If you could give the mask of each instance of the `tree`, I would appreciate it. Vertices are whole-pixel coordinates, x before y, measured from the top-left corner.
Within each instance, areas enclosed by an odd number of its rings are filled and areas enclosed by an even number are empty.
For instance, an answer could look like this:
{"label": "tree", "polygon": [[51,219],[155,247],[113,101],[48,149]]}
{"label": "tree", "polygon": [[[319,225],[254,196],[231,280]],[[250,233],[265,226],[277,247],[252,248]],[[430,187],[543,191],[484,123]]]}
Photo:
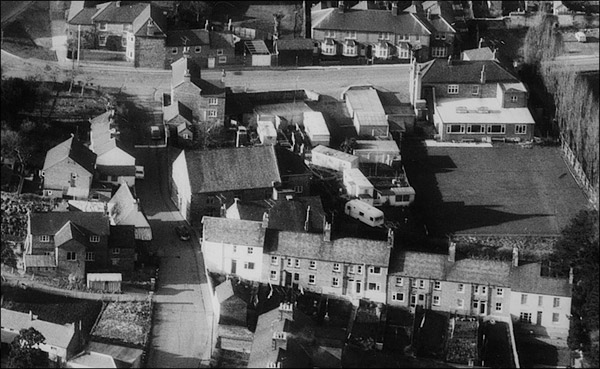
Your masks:
{"label": "tree", "polygon": [[[32,153],[32,148],[27,143],[23,136],[20,132],[12,130],[7,124],[3,122],[0,132],[1,148],[2,157],[16,158],[21,164],[26,164],[30,158]],[[29,123],[25,125],[29,128]]]}
{"label": "tree", "polygon": [[528,29],[523,46],[523,51],[524,63],[532,65],[538,65],[543,62],[553,60],[555,56],[560,55],[563,51],[563,42],[562,37],[558,29],[558,22],[555,16],[539,11],[536,16],[536,23]]}
{"label": "tree", "polygon": [[355,138],[347,138],[341,143],[340,148],[340,150],[344,152],[352,154],[353,150],[357,147],[357,143]]}
{"label": "tree", "polygon": [[45,337],[38,331],[35,328],[31,327],[27,329],[21,329],[19,334],[12,342],[8,360],[8,367],[15,368],[44,368],[48,367],[48,353],[39,349],[39,345],[45,343]]}
{"label": "tree", "polygon": [[204,1],[183,1],[178,4],[176,8],[179,14],[185,15],[187,13],[191,13],[194,17],[196,24],[200,23],[201,18],[207,18],[211,15],[212,11],[212,6],[210,2]]}

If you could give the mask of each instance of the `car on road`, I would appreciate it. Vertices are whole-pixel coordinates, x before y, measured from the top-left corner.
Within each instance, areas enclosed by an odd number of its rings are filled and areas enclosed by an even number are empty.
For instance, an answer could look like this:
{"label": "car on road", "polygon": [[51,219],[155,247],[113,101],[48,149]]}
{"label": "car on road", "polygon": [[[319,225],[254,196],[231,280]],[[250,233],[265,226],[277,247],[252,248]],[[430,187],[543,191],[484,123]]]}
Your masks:
{"label": "car on road", "polygon": [[191,236],[189,231],[187,227],[183,225],[182,225],[175,227],[175,230],[180,240],[186,241],[190,240]]}

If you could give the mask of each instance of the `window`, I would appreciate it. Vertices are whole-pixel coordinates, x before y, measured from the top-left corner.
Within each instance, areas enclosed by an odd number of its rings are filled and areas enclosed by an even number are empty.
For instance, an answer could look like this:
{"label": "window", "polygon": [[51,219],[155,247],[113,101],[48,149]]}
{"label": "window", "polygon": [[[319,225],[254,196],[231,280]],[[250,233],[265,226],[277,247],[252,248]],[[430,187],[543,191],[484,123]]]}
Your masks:
{"label": "window", "polygon": [[440,37],[441,40],[446,40],[446,34],[441,34]]}
{"label": "window", "polygon": [[395,197],[395,201],[398,202],[409,202],[410,200],[410,195],[396,195]]}
{"label": "window", "polygon": [[459,92],[459,86],[457,85],[448,85],[447,88],[447,93],[450,94],[458,94]]}
{"label": "window", "polygon": [[312,260],[309,263],[309,269],[316,269],[317,267],[316,261]]}
{"label": "window", "polygon": [[378,283],[368,283],[368,290],[375,291],[379,291],[380,289],[380,284]]}
{"label": "window", "polygon": [[488,133],[501,133],[501,134],[505,133],[505,125],[488,125]]}
{"label": "window", "polygon": [[120,248],[113,248],[112,250],[112,254],[116,254],[114,255],[120,254]]}
{"label": "window", "polygon": [[412,294],[410,298],[410,305],[414,307],[416,304],[416,295],[414,294]]}
{"label": "window", "polygon": [[90,242],[96,243],[100,241],[100,237],[97,235],[93,235],[91,236],[90,237]]}
{"label": "window", "polygon": [[216,98],[210,98],[209,101],[209,105],[218,105],[218,99]]}
{"label": "window", "polygon": [[39,237],[39,241],[42,242],[50,242],[50,236],[48,235],[40,235]]}
{"label": "window", "polygon": [[360,217],[364,216],[364,212],[360,212],[359,210],[359,216],[362,216]]}
{"label": "window", "polygon": [[273,280],[277,280],[277,271],[275,270],[271,270],[270,273],[270,279]]}
{"label": "window", "polygon": [[539,296],[538,299],[538,306],[542,306],[543,304],[543,296]]}
{"label": "window", "polygon": [[435,40],[439,40],[440,38],[440,34],[435,34]]}
{"label": "window", "polygon": [[325,37],[331,38],[335,38],[336,34],[335,35],[335,31],[331,30],[326,30],[324,31]]}
{"label": "window", "polygon": [[407,34],[400,34],[402,35],[398,35],[398,40],[401,41],[409,41],[409,35]]}
{"label": "window", "polygon": [[465,131],[465,125],[461,124],[450,124],[448,125],[447,126],[447,133],[464,133]]}
{"label": "window", "polygon": [[206,204],[209,205],[213,205],[215,202],[215,198],[212,196],[208,196],[206,199]]}
{"label": "window", "polygon": [[361,265],[357,265],[356,268],[356,273],[358,274],[362,274],[363,266]]}
{"label": "window", "polygon": [[308,279],[308,283],[311,284],[315,284],[315,276],[316,275],[310,274]]}
{"label": "window", "polygon": [[288,258],[287,261],[287,267],[292,267],[292,260],[293,260],[292,258]]}
{"label": "window", "polygon": [[502,304],[501,302],[497,302],[495,305],[495,311],[500,312],[502,311]]}
{"label": "window", "polygon": [[334,263],[333,266],[333,271],[336,272],[340,272],[341,268],[340,264],[338,263]]}
{"label": "window", "polygon": [[392,300],[402,302],[404,302],[404,293],[394,293],[396,294],[392,294]]}
{"label": "window", "polygon": [[346,38],[349,39],[355,39],[357,38],[357,34],[356,31],[347,31],[346,34]]}
{"label": "window", "polygon": [[374,274],[378,275],[381,274],[381,269],[380,267],[372,266],[370,267],[369,268],[369,272],[370,274]]}
{"label": "window", "polygon": [[438,306],[440,305],[440,296],[433,296],[433,305]]}
{"label": "window", "polygon": [[527,126],[525,125],[516,125],[515,128],[515,133],[518,134],[526,134],[527,132]]}
{"label": "window", "polygon": [[520,321],[524,323],[531,323],[531,319],[532,315],[531,313],[523,312],[521,312],[520,315]]}
{"label": "window", "polygon": [[208,110],[208,117],[217,117],[217,111],[215,110]]}
{"label": "window", "polygon": [[457,291],[461,293],[465,292],[464,291],[464,284],[460,283],[458,286],[458,287]]}
{"label": "window", "polygon": [[378,39],[381,40],[389,40],[390,38],[390,33],[384,32],[380,32],[379,35]]}
{"label": "window", "polygon": [[67,261],[75,261],[76,259],[76,252],[67,252]]}
{"label": "window", "polygon": [[299,259],[295,259],[295,268],[300,268],[300,261]]}
{"label": "window", "polygon": [[559,321],[559,313],[553,313],[552,316],[552,322],[554,323],[558,323]]}
{"label": "window", "polygon": [[177,47],[173,47],[171,50],[172,55],[173,54],[177,54],[178,53],[178,49]]}
{"label": "window", "polygon": [[473,300],[472,306],[473,304],[473,310],[477,310],[479,307],[479,300]]}
{"label": "window", "polygon": [[410,51],[408,45],[405,43],[400,43],[398,46],[398,57],[402,59],[408,59],[410,56]]}
{"label": "window", "polygon": [[201,46],[197,46],[194,48],[194,52],[197,53],[201,53]]}
{"label": "window", "polygon": [[216,52],[218,56],[220,56],[224,54],[224,50],[222,49],[217,49],[217,50]]}
{"label": "window", "polygon": [[227,56],[219,56],[218,59],[218,63],[223,64],[223,63],[227,63]]}
{"label": "window", "polygon": [[476,134],[481,133],[485,133],[485,125],[479,124],[471,124],[467,125],[467,133]]}
{"label": "window", "polygon": [[437,290],[441,290],[441,282],[439,281],[435,281],[434,284],[434,289]]}
{"label": "window", "polygon": [[237,247],[235,244],[233,247],[233,253],[236,253],[237,251]]}
{"label": "window", "polygon": [[299,185],[300,186],[295,186],[294,189],[295,193],[303,193],[303,186]]}
{"label": "window", "polygon": [[106,46],[107,40],[107,35],[99,35],[99,46]]}
{"label": "window", "polygon": [[130,59],[134,57],[134,55],[133,51],[129,51],[128,54],[128,56]]}
{"label": "window", "polygon": [[477,285],[476,284],[473,288],[475,294],[478,294],[479,292],[479,286]]}
{"label": "window", "polygon": [[299,281],[300,277],[300,274],[298,273],[294,273],[294,281]]}
{"label": "window", "polygon": [[279,258],[276,256],[271,256],[271,265],[278,265],[279,263]]}
{"label": "window", "polygon": [[504,292],[503,289],[504,288],[497,288],[496,291],[496,295],[502,297]]}
{"label": "window", "polygon": [[94,261],[95,259],[95,253],[93,252],[86,252],[85,257],[85,261]]}
{"label": "window", "polygon": [[423,280],[419,280],[419,287],[420,289],[424,289],[425,281]]}
{"label": "window", "polygon": [[510,97],[510,101],[513,102],[513,103],[518,101],[518,96],[514,96],[514,95]]}
{"label": "window", "polygon": [[403,286],[403,278],[401,277],[396,277],[396,286]]}
{"label": "window", "polygon": [[332,286],[335,287],[339,287],[339,278],[337,277],[333,277],[332,280]]}
{"label": "window", "polygon": [[189,54],[190,48],[189,46],[184,46],[182,52],[186,54]]}
{"label": "window", "polygon": [[134,40],[134,36],[130,36],[129,40],[130,42],[134,42],[135,38]]}
{"label": "window", "polygon": [[417,279],[412,279],[411,284],[412,287],[416,288],[417,286]]}
{"label": "window", "polygon": [[479,95],[480,91],[480,86],[478,85],[472,85],[472,95]]}
{"label": "window", "polygon": [[121,43],[122,47],[126,47],[127,45],[127,37],[122,37],[121,39]]}
{"label": "window", "polygon": [[248,247],[247,249],[247,253],[249,254],[253,254],[253,247]]}
{"label": "window", "polygon": [[487,292],[487,287],[485,286],[481,286],[481,294],[484,294],[484,296]]}
{"label": "window", "polygon": [[431,50],[431,56],[435,58],[446,57],[447,55],[447,48],[445,47],[432,47]]}
{"label": "window", "polygon": [[459,308],[463,308],[464,306],[464,300],[462,299],[457,299],[457,307]]}
{"label": "window", "polygon": [[253,262],[245,262],[244,264],[244,268],[247,269],[254,269],[254,267],[255,263]]}
{"label": "window", "polygon": [[387,58],[388,56],[388,49],[384,47],[377,45],[376,48],[375,52],[375,56],[379,58]]}
{"label": "window", "polygon": [[522,305],[527,304],[527,296],[528,298],[527,294],[522,294],[521,297],[521,303]]}
{"label": "window", "polygon": [[554,298],[553,301],[553,307],[556,308],[560,307],[560,298]]}
{"label": "window", "polygon": [[106,31],[107,29],[107,23],[104,22],[99,24],[99,28],[97,28],[101,31]]}

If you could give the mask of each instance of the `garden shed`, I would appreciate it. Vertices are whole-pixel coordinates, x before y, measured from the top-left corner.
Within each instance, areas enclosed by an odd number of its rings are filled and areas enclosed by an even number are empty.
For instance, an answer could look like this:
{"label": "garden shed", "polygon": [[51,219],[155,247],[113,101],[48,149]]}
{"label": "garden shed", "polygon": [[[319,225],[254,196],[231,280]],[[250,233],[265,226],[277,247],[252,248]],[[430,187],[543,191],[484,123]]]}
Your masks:
{"label": "garden shed", "polygon": [[94,290],[99,290],[104,292],[117,293],[121,293],[122,273],[87,273],[87,287]]}
{"label": "garden shed", "polygon": [[251,66],[271,66],[271,54],[267,46],[264,41],[260,40],[251,40],[244,43],[245,47],[244,54],[249,54],[250,58]]}

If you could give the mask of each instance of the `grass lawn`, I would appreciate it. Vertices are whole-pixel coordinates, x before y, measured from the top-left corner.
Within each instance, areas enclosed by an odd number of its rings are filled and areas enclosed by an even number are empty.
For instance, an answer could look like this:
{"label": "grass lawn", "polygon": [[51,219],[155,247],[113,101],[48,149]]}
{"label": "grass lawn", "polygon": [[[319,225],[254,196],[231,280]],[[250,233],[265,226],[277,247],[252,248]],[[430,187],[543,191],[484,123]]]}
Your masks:
{"label": "grass lawn", "polygon": [[85,338],[89,337],[89,333],[102,307],[102,303],[98,301],[71,298],[63,296],[49,294],[31,289],[22,290],[24,289],[2,285],[2,307],[8,309],[27,313],[31,310],[39,319],[59,324],[64,324],[82,321],[82,331]]}
{"label": "grass lawn", "polygon": [[557,235],[576,213],[587,206],[587,199],[570,174],[562,158],[558,147],[536,146],[530,149],[523,149],[516,145],[498,144],[491,148],[427,147],[417,141],[408,141],[403,146],[403,159],[408,177],[416,192],[415,211],[419,220],[425,224],[431,236],[442,237],[447,234],[508,235],[528,234],[533,235]]}

